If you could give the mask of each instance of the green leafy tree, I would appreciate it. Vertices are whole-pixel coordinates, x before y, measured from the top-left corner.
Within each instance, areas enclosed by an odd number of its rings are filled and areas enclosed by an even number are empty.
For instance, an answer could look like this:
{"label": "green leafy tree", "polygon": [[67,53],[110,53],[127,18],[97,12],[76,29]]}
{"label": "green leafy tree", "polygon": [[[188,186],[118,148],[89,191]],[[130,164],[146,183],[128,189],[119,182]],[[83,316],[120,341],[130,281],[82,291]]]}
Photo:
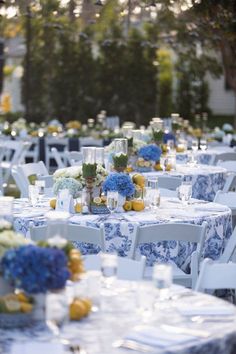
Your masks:
{"label": "green leafy tree", "polygon": [[158,92],[159,112],[160,116],[165,117],[171,116],[170,115],[172,111],[172,96],[173,92],[172,91],[173,71],[173,67],[171,55],[170,50],[166,49],[159,49],[158,52],[157,58],[159,65],[159,88]]}

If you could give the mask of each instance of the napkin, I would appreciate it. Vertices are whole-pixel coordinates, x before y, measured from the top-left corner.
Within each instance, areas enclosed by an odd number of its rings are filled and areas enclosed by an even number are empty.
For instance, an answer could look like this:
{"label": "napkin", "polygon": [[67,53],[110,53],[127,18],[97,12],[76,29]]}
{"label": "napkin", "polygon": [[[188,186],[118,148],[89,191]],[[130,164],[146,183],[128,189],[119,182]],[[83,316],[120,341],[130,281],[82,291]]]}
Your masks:
{"label": "napkin", "polygon": [[194,208],[196,212],[197,211],[201,211],[218,212],[224,212],[228,210],[228,207],[221,205],[223,206],[221,206],[217,204],[218,205],[210,204],[212,205],[207,205],[197,206]]}
{"label": "napkin", "polygon": [[33,342],[13,343],[10,354],[36,354],[49,353],[64,354],[66,353],[62,344],[60,343],[41,342],[31,341]]}
{"label": "napkin", "polygon": [[229,306],[223,306],[225,305],[219,306],[205,305],[203,306],[195,307],[191,306],[187,306],[179,307],[178,310],[182,315],[187,316],[206,316],[210,315],[217,316],[226,316],[235,315],[236,313],[234,309]]}
{"label": "napkin", "polygon": [[168,346],[180,344],[194,340],[196,340],[196,337],[189,335],[183,334],[164,331],[163,329],[155,327],[149,326],[136,326],[125,338],[125,340],[131,340],[144,344],[152,346],[161,347],[166,347]]}
{"label": "napkin", "polygon": [[90,215],[82,214],[83,215],[79,214],[81,215],[75,215],[70,218],[70,222],[76,224],[83,224],[83,223],[88,221],[89,222],[94,222],[98,220],[99,216],[100,215],[92,215],[88,214]]}

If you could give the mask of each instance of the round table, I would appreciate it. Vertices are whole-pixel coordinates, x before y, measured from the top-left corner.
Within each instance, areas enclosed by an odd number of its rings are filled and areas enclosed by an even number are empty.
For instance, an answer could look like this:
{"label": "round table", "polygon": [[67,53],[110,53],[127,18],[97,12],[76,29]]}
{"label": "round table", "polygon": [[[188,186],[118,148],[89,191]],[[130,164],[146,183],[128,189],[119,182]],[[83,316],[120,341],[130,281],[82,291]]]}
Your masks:
{"label": "round table", "polygon": [[216,193],[218,190],[222,190],[224,186],[226,180],[227,170],[223,168],[216,166],[197,165],[193,167],[188,165],[176,165],[176,171],[164,172],[161,171],[157,172],[147,172],[142,174],[147,178],[157,178],[162,175],[180,177],[185,181],[192,181],[192,197],[198,199],[209,201],[213,201]]}
{"label": "round table", "polygon": [[[125,347],[129,345],[135,346],[134,353],[140,353],[147,352],[159,354],[200,354],[204,353],[211,354],[231,354],[236,352],[236,311],[235,306],[209,295],[198,293],[176,286],[171,287],[171,299],[160,303],[156,301],[156,289],[149,283],[116,281],[113,286],[114,293],[109,295],[103,289],[92,296],[93,301],[98,300],[100,304],[99,310],[92,313],[86,318],[78,322],[71,322],[65,325],[62,331],[62,338],[67,339],[68,343],[73,343],[79,345],[83,352],[97,354],[127,354],[133,352]],[[12,353],[28,353],[43,352],[48,353],[57,352],[66,354],[70,352],[68,346],[63,347],[58,340],[46,339],[48,331],[41,332],[37,330],[37,326],[22,330],[0,330],[0,344],[5,354]],[[78,290],[83,295],[82,283]],[[89,290],[86,295],[91,296]],[[44,337],[44,341],[39,340]]]}
{"label": "round table", "polygon": [[[217,147],[213,147],[206,150],[207,151],[200,150],[195,154],[196,158],[196,159],[199,164],[208,165],[213,161],[213,157],[214,157],[220,154],[225,153],[231,152],[235,152],[235,150],[234,149],[227,146],[221,146]],[[189,161],[189,157],[191,153],[191,151],[187,152],[179,153],[176,153],[176,162],[179,163],[186,163]]]}
{"label": "round table", "polygon": [[[107,252],[116,252],[121,256],[128,256],[129,251],[138,225],[143,225],[164,223],[171,222],[188,223],[200,225],[205,221],[207,222],[207,235],[203,250],[203,257],[208,257],[214,259],[218,259],[221,254],[226,242],[232,234],[232,223],[231,210],[227,207],[218,204],[212,203],[201,202],[197,200],[190,200],[191,204],[185,208],[176,198],[162,198],[160,207],[157,214],[148,210],[141,212],[127,212],[116,214],[112,217],[108,215],[87,215],[75,214],[70,219],[71,223],[97,227],[104,222],[105,232],[105,247]],[[147,256],[147,266],[151,266],[156,262],[174,262],[184,271],[188,272],[189,268],[191,254],[195,249],[194,245],[174,241],[169,242],[155,243],[147,243],[139,245],[136,251],[137,255],[141,254]],[[22,233],[27,236],[30,221],[37,226],[45,224],[45,214],[50,208],[46,205],[39,208],[31,208],[26,204],[22,207],[20,200],[15,204],[14,223],[15,230]],[[82,254],[92,254],[100,251],[99,247],[83,243],[76,243],[76,246],[81,250]]]}

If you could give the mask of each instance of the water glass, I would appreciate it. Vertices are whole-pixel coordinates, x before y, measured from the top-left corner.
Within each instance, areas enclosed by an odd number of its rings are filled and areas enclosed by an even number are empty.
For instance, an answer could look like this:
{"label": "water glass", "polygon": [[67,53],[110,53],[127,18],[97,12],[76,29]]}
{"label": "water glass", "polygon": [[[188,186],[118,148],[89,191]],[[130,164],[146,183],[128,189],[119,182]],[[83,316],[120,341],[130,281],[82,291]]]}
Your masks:
{"label": "water glass", "polygon": [[206,151],[207,149],[207,140],[205,139],[201,139],[200,142],[200,148],[202,151]]}
{"label": "water glass", "polygon": [[166,169],[166,167],[168,163],[168,159],[167,158],[162,156],[160,159],[160,165],[162,169],[162,171],[165,171]]}
{"label": "water glass", "polygon": [[145,208],[150,208],[151,202],[152,192],[152,188],[150,187],[144,187],[143,190],[143,197]]}
{"label": "water glass", "polygon": [[0,199],[0,217],[12,217],[13,211],[13,204],[14,198],[12,197],[7,197],[1,196]]}
{"label": "water glass", "polygon": [[107,254],[105,253],[101,255],[101,270],[104,280],[104,284],[106,288],[110,288],[116,278],[117,273],[118,261],[117,255],[113,254]]}
{"label": "water glass", "polygon": [[167,143],[168,151],[170,151],[174,150],[175,146],[175,144],[174,140],[168,140]]}
{"label": "water glass", "polygon": [[148,187],[152,189],[158,189],[158,179],[157,178],[155,179],[148,179]]}
{"label": "water glass", "polygon": [[162,301],[168,299],[169,297],[170,290],[173,280],[172,270],[172,266],[169,264],[155,264],[153,268],[153,280],[154,286],[158,291],[158,299]]}
{"label": "water glass", "polygon": [[181,201],[185,204],[187,205],[192,195],[192,186],[191,182],[182,182],[178,189],[178,196]]}
{"label": "water glass", "polygon": [[157,210],[157,209],[160,205],[160,191],[157,189],[151,189],[151,207],[154,211]]}
{"label": "water glass", "polygon": [[39,201],[42,201],[43,197],[44,199],[45,193],[45,181],[43,180],[36,180],[35,182],[35,186],[37,186],[39,191],[38,193]]}
{"label": "water glass", "polygon": [[47,325],[52,332],[55,336],[55,337],[60,338],[61,332],[62,329],[65,324],[65,323],[69,321],[69,301],[67,296],[66,295],[65,291],[59,291],[57,292],[51,292],[47,294],[46,301],[46,321]]}
{"label": "water glass", "polygon": [[118,204],[118,199],[119,197],[118,192],[113,191],[109,191],[108,193],[107,191],[107,206],[111,214],[115,212],[117,208]]}
{"label": "water glass", "polygon": [[28,191],[29,195],[29,201],[31,205],[31,206],[35,207],[37,204],[39,200],[39,187],[36,185],[29,185]]}

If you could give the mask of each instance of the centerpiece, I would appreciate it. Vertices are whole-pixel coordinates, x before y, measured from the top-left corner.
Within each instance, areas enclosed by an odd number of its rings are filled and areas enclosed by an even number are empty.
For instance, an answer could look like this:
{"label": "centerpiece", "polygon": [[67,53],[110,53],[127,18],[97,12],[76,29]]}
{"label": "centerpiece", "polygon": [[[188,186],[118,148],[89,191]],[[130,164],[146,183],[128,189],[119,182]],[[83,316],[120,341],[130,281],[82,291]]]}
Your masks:
{"label": "centerpiece", "polygon": [[162,152],[161,148],[154,144],[152,144],[141,147],[138,152],[138,158],[136,162],[136,168],[138,172],[148,172],[152,170],[152,168],[160,159]]}
{"label": "centerpiece", "polygon": [[123,171],[127,168],[128,160],[128,140],[126,139],[115,139],[114,142],[114,152],[113,156],[114,170],[118,172],[125,172]]}
{"label": "centerpiece", "polygon": [[124,211],[123,207],[125,203],[126,199],[133,196],[135,192],[135,188],[133,183],[129,175],[121,172],[122,173],[114,172],[109,175],[105,180],[102,187],[104,193],[107,194],[108,191],[111,191],[118,192],[119,196],[118,203],[118,207],[117,211],[120,212]]}

